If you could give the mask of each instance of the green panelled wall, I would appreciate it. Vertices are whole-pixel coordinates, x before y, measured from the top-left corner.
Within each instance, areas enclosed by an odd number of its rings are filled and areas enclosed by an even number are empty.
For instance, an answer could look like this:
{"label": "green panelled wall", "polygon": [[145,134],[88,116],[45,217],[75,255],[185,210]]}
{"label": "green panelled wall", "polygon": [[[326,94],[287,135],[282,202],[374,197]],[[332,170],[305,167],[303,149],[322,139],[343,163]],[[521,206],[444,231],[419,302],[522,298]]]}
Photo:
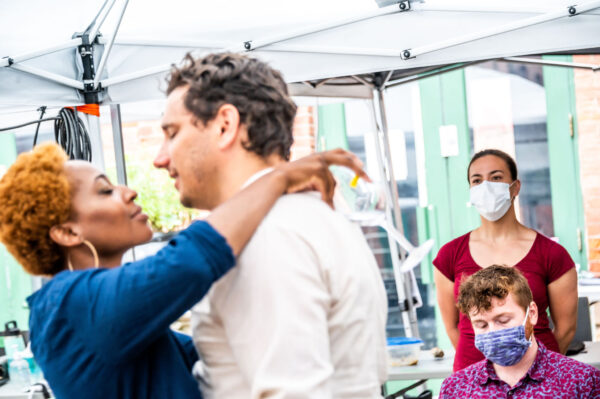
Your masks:
{"label": "green panelled wall", "polygon": [[[472,150],[468,124],[466,91],[464,70],[460,70],[424,79],[419,82],[425,157],[427,207],[418,207],[417,216],[420,243],[432,237],[436,242],[427,262],[423,262],[423,283],[432,283],[433,266],[432,262],[441,246],[447,242],[477,227],[480,222],[479,216],[474,208],[467,206],[469,199],[469,190],[466,172]],[[442,157],[439,128],[444,125],[455,125],[458,133],[458,156]],[[438,329],[438,345],[444,348],[450,348],[451,344],[445,333],[439,312],[436,306],[436,318]]]}
{"label": "green panelled wall", "polygon": [[[4,325],[7,321],[16,320],[20,328],[27,329],[29,312],[24,306],[26,297],[32,293],[32,281],[30,276],[26,274],[10,254],[6,251],[5,247],[0,244],[0,329],[4,330]],[[4,169],[11,165],[16,158],[16,150],[15,139],[13,134],[0,133],[0,167]]]}
{"label": "green panelled wall", "polygon": [[318,106],[318,126],[317,149],[320,150],[340,148],[348,150],[348,141],[346,133],[346,127],[345,108],[344,103],[335,103],[333,104],[322,105]]}
{"label": "green panelled wall", "polygon": [[[573,69],[566,68],[543,66],[544,87],[546,91],[547,125],[551,189],[554,229],[555,236],[559,238],[560,244],[565,247],[575,262],[581,265],[581,269],[587,269],[587,258],[582,195],[580,180],[578,146],[578,136],[576,114],[574,75]],[[572,62],[571,56],[544,56],[548,60]]]}

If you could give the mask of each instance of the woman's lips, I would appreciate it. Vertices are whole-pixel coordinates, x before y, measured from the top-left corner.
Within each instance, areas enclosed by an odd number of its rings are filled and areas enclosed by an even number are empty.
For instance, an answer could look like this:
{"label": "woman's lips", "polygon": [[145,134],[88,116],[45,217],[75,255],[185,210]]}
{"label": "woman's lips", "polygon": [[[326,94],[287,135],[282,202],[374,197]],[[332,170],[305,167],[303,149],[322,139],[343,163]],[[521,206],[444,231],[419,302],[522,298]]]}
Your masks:
{"label": "woman's lips", "polygon": [[142,208],[140,207],[138,207],[136,211],[131,215],[132,219],[140,219],[144,221],[146,221],[148,220],[148,216],[144,213],[142,212]]}

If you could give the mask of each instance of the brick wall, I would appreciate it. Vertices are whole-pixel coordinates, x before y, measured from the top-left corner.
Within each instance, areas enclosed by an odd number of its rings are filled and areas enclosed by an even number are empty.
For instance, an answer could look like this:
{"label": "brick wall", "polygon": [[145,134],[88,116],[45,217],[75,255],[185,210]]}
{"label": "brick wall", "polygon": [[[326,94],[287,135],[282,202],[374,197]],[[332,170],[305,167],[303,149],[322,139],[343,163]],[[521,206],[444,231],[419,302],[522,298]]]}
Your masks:
{"label": "brick wall", "polygon": [[315,152],[315,127],[313,113],[313,107],[307,106],[300,106],[298,109],[293,128],[294,143],[291,149],[291,159],[293,160],[311,154]]}
{"label": "brick wall", "polygon": [[[600,273],[600,163],[599,159],[600,151],[600,73],[581,69],[575,69],[576,100],[579,141],[580,168],[582,191],[584,206],[585,224],[588,249],[589,269]],[[573,56],[573,62],[600,65],[600,55]]]}

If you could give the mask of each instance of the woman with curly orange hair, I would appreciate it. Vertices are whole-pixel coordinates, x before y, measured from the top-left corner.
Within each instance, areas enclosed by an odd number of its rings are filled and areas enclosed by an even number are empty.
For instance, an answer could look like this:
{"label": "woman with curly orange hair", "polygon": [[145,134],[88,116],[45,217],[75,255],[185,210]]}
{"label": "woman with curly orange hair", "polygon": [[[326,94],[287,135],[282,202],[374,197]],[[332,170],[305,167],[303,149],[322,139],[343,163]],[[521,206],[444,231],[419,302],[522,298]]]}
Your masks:
{"label": "woman with curly orange hair", "polygon": [[171,331],[168,326],[204,296],[212,284],[234,265],[235,259],[277,198],[285,192],[306,187],[319,187],[326,201],[331,201],[333,190],[328,164],[346,165],[365,177],[357,158],[341,150],[318,154],[278,167],[214,210],[205,221],[197,221],[179,234],[163,249],[154,256],[120,267],[123,254],[129,249],[150,239],[152,234],[147,222],[147,217],[135,203],[136,192],[126,187],[112,185],[107,177],[87,162],[69,161],[63,151],[55,144],[44,144],[25,154],[21,154],[0,181],[0,239],[28,273],[53,277],[48,283],[28,298],[30,309],[30,337],[34,354],[57,398],[201,398],[190,370],[197,357],[191,338]]}

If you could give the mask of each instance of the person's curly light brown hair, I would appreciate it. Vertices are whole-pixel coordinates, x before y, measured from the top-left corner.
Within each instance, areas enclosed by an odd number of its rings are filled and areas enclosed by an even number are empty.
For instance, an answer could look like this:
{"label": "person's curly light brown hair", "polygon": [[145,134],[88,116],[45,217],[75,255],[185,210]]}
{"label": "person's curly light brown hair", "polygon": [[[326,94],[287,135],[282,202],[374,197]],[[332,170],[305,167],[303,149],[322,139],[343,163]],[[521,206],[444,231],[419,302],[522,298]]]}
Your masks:
{"label": "person's curly light brown hair", "polygon": [[513,267],[502,266],[498,265],[492,265],[481,270],[475,273],[462,282],[460,286],[457,306],[461,312],[468,316],[473,311],[477,314],[482,311],[486,312],[490,310],[492,306],[491,302],[492,298],[505,299],[511,292],[517,303],[526,310],[533,300],[532,293],[525,277],[518,270]]}
{"label": "person's curly light brown hair", "polygon": [[68,157],[60,147],[52,142],[38,146],[29,152],[20,154],[14,164],[10,166],[0,181],[0,240],[28,273],[36,275],[54,275],[64,269],[65,259],[60,247],[49,236],[51,227],[65,222],[70,218],[71,200],[70,185],[64,169]]}
{"label": "person's curly light brown hair", "polygon": [[292,129],[297,107],[289,95],[287,86],[280,72],[260,60],[236,53],[222,53],[212,54],[196,59],[188,53],[181,66],[173,66],[168,81],[167,95],[179,87],[189,87],[184,99],[185,106],[203,125],[215,118],[220,107],[225,104],[230,104],[236,107],[240,116],[240,122],[246,126],[248,138],[243,144],[244,148],[264,158],[274,154],[279,155],[282,159],[289,160],[291,146],[293,142]]}

